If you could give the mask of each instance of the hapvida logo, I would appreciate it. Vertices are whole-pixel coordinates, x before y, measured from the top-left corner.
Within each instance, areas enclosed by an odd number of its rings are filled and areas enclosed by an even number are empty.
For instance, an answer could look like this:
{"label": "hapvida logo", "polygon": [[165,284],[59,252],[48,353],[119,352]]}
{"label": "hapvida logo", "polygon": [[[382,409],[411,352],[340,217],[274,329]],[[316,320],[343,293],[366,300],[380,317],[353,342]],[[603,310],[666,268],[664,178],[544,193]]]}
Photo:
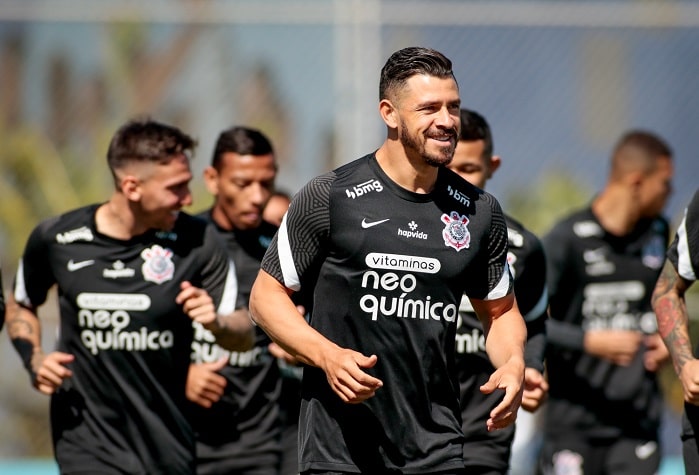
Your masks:
{"label": "hapvida logo", "polygon": [[401,228],[398,228],[397,234],[402,237],[420,239],[425,240],[428,238],[428,234],[422,231],[417,231],[418,224],[412,221],[408,224],[409,230],[405,230]]}

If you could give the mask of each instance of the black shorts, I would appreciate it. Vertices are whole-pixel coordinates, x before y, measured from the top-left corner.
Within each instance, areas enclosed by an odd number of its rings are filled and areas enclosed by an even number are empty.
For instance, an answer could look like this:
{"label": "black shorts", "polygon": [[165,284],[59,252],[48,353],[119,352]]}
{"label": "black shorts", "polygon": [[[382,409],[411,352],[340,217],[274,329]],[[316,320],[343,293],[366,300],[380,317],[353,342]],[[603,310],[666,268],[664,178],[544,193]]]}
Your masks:
{"label": "black shorts", "polygon": [[699,407],[685,402],[682,424],[682,449],[686,475],[699,475],[699,443],[696,436],[699,431]]}
{"label": "black shorts", "polygon": [[540,472],[546,475],[557,473],[575,474],[624,475],[653,475],[657,473],[660,465],[661,457],[661,451],[657,440],[645,440],[628,438],[589,440],[583,438],[577,439],[546,438],[542,445],[540,461]]}

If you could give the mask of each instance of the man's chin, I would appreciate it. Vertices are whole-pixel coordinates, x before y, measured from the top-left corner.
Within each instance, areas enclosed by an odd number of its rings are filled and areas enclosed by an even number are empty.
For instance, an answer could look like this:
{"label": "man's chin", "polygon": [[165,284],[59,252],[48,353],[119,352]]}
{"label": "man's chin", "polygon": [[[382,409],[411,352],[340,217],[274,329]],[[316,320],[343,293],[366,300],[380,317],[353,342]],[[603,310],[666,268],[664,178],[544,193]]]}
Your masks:
{"label": "man's chin", "polygon": [[453,159],[453,153],[449,155],[429,155],[423,157],[426,163],[434,167],[441,167],[449,165]]}
{"label": "man's chin", "polygon": [[175,212],[173,212],[168,215],[167,219],[164,219],[160,226],[160,230],[165,231],[172,231],[179,216],[179,211]]}
{"label": "man's chin", "polygon": [[256,229],[261,225],[262,221],[262,217],[258,216],[257,218],[248,218],[242,219],[240,223],[238,224],[237,228],[241,230],[245,230]]}

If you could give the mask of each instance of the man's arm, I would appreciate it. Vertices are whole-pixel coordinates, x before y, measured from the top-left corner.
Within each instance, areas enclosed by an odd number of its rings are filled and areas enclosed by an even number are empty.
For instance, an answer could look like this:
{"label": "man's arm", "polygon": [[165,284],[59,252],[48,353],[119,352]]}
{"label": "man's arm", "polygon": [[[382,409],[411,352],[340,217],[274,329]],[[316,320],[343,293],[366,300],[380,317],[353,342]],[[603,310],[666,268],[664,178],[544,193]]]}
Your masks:
{"label": "man's arm", "polygon": [[325,373],[331,388],[344,402],[359,403],[373,396],[378,389],[383,385],[382,381],[367,374],[361,368],[371,368],[377,363],[376,355],[366,356],[353,350],[340,347],[312,328],[300,313],[290,297],[291,292],[272,276],[262,269],[253,286],[250,298],[250,311],[255,322],[269,335],[271,339],[300,362],[321,368]]}
{"label": "man's arm", "polygon": [[693,356],[689,334],[689,320],[686,306],[685,293],[692,283],[682,278],[670,261],[666,260],[665,264],[656,284],[652,297],[652,305],[656,314],[659,332],[670,353],[675,370],[678,375],[683,386],[685,401],[699,406],[699,361]]}
{"label": "man's arm", "polygon": [[577,253],[571,243],[571,232],[567,225],[559,224],[541,239],[546,253],[546,270],[547,286],[549,291],[550,317],[546,323],[547,343],[555,347],[577,351],[582,351],[598,358],[604,359],[618,365],[629,365],[639,350],[643,339],[641,332],[628,330],[599,330],[585,331],[580,324],[564,321],[565,314],[574,296],[572,289],[576,284],[569,281],[578,272],[576,264],[571,262]]}
{"label": "man's arm", "polygon": [[218,313],[212,298],[206,290],[195,287],[190,282],[182,282],[181,289],[175,301],[182,306],[184,311],[192,320],[200,323],[215,336],[217,344],[230,351],[245,351],[251,349],[255,340],[254,327],[248,309],[242,308],[223,314]]}
{"label": "man's arm", "polygon": [[486,339],[486,351],[496,370],[485,384],[481,387],[481,391],[487,394],[499,389],[505,390],[505,394],[501,403],[491,411],[491,416],[487,423],[488,430],[500,429],[508,426],[514,422],[518,410],[521,404],[524,378],[524,349],[527,336],[526,326],[517,306],[514,293],[510,293],[504,297],[492,300],[471,299],[473,307],[483,326]]}
{"label": "man's arm", "polygon": [[12,294],[7,301],[7,332],[14,347],[18,353],[30,375],[34,387],[43,393],[49,395],[55,392],[62,385],[63,380],[72,376],[72,371],[66,366],[74,360],[73,355],[60,352],[44,353],[41,347],[41,331],[40,322],[35,308],[25,307],[16,302]]}

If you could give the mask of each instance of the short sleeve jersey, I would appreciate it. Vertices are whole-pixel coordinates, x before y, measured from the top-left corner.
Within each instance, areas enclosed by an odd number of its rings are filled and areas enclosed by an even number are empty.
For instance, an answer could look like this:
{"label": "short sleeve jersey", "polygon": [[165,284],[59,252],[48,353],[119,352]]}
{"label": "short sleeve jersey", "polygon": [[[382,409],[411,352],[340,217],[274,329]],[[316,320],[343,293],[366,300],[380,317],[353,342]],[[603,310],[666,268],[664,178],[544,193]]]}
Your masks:
{"label": "short sleeve jersey", "polygon": [[151,231],[126,241],[113,239],[98,232],[94,223],[97,204],[75,210],[40,223],[30,235],[15,280],[14,295],[18,302],[35,307],[44,303],[50,288],[57,283],[60,309],[60,326],[57,350],[74,355],[75,359],[69,366],[73,374],[51,398],[51,420],[56,458],[63,473],[193,474],[195,446],[193,430],[186,419],[185,387],[193,333],[191,320],[175,302],[183,280],[207,290],[221,314],[234,310],[237,286],[232,267],[214,230],[203,221],[181,212],[172,231],[162,232]]}
{"label": "short sleeve jersey", "polygon": [[668,259],[675,268],[681,277],[689,282],[693,282],[697,280],[697,269],[699,269],[699,191],[697,191],[687,207],[683,219],[680,224],[674,239],[668,250],[667,255]]}
{"label": "short sleeve jersey", "polygon": [[576,328],[580,333],[600,329],[633,330],[648,334],[657,332],[657,322],[650,303],[651,294],[663,263],[669,234],[668,223],[662,218],[640,221],[632,232],[622,238],[605,232],[589,207],[576,213],[558,223],[543,239],[547,260],[547,275],[552,328],[548,333],[547,367],[550,387],[545,430],[552,436],[573,431],[591,437],[615,438],[623,436],[653,439],[657,436],[662,400],[655,374],[645,370],[642,349],[628,366],[620,366],[584,352],[582,348],[574,348],[563,345],[554,329],[556,324]]}
{"label": "short sleeve jersey", "polygon": [[[490,377],[494,368],[485,350],[485,339],[481,322],[474,312],[467,295],[461,299],[456,339],[456,361],[460,387],[462,426],[465,436],[464,456],[467,466],[491,467],[497,470],[506,471],[510,457],[510,447],[514,437],[515,425],[496,431],[488,432],[485,423],[494,407],[502,401],[502,394],[497,391],[488,395],[481,393],[479,388]],[[545,259],[541,241],[516,220],[506,215],[508,238],[508,266],[514,278],[514,287],[519,309],[524,317],[527,328],[527,345],[525,351],[525,362],[527,367],[537,368],[543,374],[543,360],[545,344],[545,324],[548,301],[546,287],[546,276]]]}
{"label": "short sleeve jersey", "polygon": [[[252,349],[242,352],[230,352],[216,344],[213,335],[195,322],[195,336],[192,348],[192,362],[197,363],[213,363],[226,356],[229,364],[219,372],[227,379],[226,389],[222,398],[209,409],[194,405],[192,423],[197,433],[199,466],[199,473],[214,472],[218,473],[236,471],[255,464],[273,465],[278,459],[280,430],[279,399],[281,388],[280,371],[276,360],[268,351],[270,339],[260,328],[256,327],[256,340]],[[225,230],[217,226],[208,211],[199,216],[216,228],[235,266],[238,284],[239,306],[247,307],[252,286],[260,267],[261,260],[277,229],[274,225],[264,222],[257,228],[248,230]]]}
{"label": "short sleeve jersey", "polygon": [[403,473],[418,474],[463,468],[458,383],[454,369],[454,343],[459,301],[464,292],[478,299],[497,299],[511,292],[512,284],[506,261],[507,237],[504,218],[496,199],[442,167],[432,193],[418,194],[407,191],[390,180],[371,154],[315,179],[296,195],[279,231],[263,261],[262,268],[292,290],[313,288],[313,308],[309,323],[337,345],[379,357],[375,367],[365,370],[385,383],[375,396],[360,404],[345,404],[331,389],[322,370],[312,367],[304,369],[299,437],[301,470],[321,470],[375,473],[397,468]]}

